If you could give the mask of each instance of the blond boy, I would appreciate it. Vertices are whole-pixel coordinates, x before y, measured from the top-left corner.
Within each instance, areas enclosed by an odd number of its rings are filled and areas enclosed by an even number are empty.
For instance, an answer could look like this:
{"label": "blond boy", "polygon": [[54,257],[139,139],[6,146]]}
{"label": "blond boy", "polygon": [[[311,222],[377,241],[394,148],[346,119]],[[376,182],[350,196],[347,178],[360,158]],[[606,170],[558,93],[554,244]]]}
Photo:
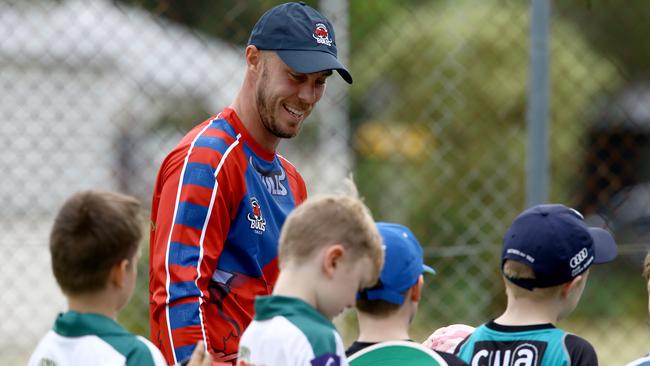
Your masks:
{"label": "blond boy", "polygon": [[[131,334],[116,322],[117,314],[129,301],[136,283],[140,241],[142,237],[141,205],[135,198],[117,193],[89,191],[75,194],[67,200],[57,215],[50,235],[50,247],[52,266],[55,278],[67,299],[69,311],[58,315],[53,328],[40,342],[29,361],[30,366],[55,365],[59,366],[94,365],[167,365],[159,350],[145,338]],[[209,366],[212,358],[202,352],[203,346],[199,344],[189,365]]]}
{"label": "blond boy", "polygon": [[241,337],[238,365],[292,365],[327,366],[347,365],[342,340],[330,320],[346,308],[354,306],[357,292],[361,289],[371,286],[376,282],[383,263],[382,242],[369,211],[359,199],[346,195],[327,195],[309,199],[290,214],[285,222],[280,235],[279,252],[280,273],[272,296],[258,297],[255,303],[255,319]]}
{"label": "blond boy", "polygon": [[546,204],[530,208],[517,217],[503,239],[502,267],[507,297],[507,308],[501,316],[477,328],[457,350],[457,354],[466,362],[472,365],[582,365],[598,365],[596,353],[588,341],[555,327],[556,323],[570,314],[576,307],[584,289],[591,265],[613,261],[616,256],[616,244],[611,235],[604,229],[589,227],[584,223],[582,215],[575,210],[559,204]]}

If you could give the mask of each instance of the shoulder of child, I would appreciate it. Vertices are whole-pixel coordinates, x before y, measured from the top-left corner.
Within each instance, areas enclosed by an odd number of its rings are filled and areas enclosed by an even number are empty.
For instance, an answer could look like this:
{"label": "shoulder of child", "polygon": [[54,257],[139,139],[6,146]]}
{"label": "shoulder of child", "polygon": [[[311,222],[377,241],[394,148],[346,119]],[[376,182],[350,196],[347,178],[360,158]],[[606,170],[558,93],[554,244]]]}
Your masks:
{"label": "shoulder of child", "polygon": [[123,340],[115,340],[113,346],[126,356],[127,360],[126,366],[137,365],[141,365],[145,366],[149,365],[154,366],[160,366],[167,365],[164,358],[158,348],[145,338],[141,336],[134,335],[130,335],[127,337],[121,337]]}
{"label": "shoulder of child", "polygon": [[635,360],[627,364],[626,366],[650,366],[650,353],[648,354],[647,354],[643,357]]}
{"label": "shoulder of child", "polygon": [[467,363],[466,363],[461,359],[457,356],[452,353],[445,352],[441,351],[434,351],[437,353],[442,357],[447,364],[449,366],[467,366]]}
{"label": "shoulder of child", "polygon": [[585,365],[583,366],[592,365],[598,366],[598,361],[596,353],[592,345],[586,340],[574,334],[567,334],[564,340],[564,343],[571,360],[571,365],[576,366]]}
{"label": "shoulder of child", "polygon": [[291,365],[320,365],[319,360],[327,360],[332,357],[342,358],[339,354],[344,351],[339,337],[332,328],[320,327],[313,323],[305,324],[297,324],[284,317],[279,316],[263,322],[253,322],[245,331],[240,343],[240,357],[248,358],[248,362],[255,364],[261,363]]}

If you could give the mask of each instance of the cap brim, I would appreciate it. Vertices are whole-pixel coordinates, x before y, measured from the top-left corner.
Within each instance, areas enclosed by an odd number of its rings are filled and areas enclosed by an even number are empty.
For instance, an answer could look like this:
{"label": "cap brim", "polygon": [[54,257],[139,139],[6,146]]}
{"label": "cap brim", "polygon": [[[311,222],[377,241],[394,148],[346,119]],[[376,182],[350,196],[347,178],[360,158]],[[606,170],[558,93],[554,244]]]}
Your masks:
{"label": "cap brim", "polygon": [[349,366],[400,366],[404,365],[417,366],[447,366],[446,361],[437,353],[415,342],[399,341],[388,341],[375,344],[357,352],[348,358]]}
{"label": "cap brim", "polygon": [[331,54],[327,52],[312,50],[308,51],[302,50],[277,50],[275,51],[282,60],[292,69],[300,73],[312,73],[330,70],[336,70],[347,83],[352,84],[352,77],[348,70]]}
{"label": "cap brim", "polygon": [[381,288],[379,289],[367,289],[363,290],[363,298],[370,300],[381,300],[398,305],[402,305],[405,300],[405,294],[386,288]]}
{"label": "cap brim", "polygon": [[423,273],[428,273],[434,275],[436,274],[436,270],[431,267],[426,265],[423,265]]}
{"label": "cap brim", "polygon": [[617,254],[617,247],[614,239],[610,233],[606,229],[590,227],[588,230],[594,242],[594,263],[598,264],[603,263],[611,262],[616,258]]}

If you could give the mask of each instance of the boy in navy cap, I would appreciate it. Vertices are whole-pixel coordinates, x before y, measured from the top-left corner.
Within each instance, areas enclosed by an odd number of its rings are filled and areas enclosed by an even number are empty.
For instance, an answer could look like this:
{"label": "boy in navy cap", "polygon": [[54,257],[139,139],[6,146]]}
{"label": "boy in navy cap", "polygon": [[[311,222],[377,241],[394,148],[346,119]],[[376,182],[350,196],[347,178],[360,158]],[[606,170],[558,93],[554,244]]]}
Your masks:
{"label": "boy in navy cap", "polygon": [[[377,227],[385,245],[385,261],[377,286],[359,292],[356,306],[359,324],[359,338],[345,351],[348,357],[366,348],[381,342],[401,340],[410,340],[409,331],[409,326],[416,314],[421,296],[423,284],[423,273],[436,274],[431,267],[424,265],[422,248],[413,233],[405,226],[393,223],[377,223]],[[452,354],[441,352],[437,353],[450,365],[466,365],[462,361]],[[413,346],[425,348],[418,344]]]}
{"label": "boy in navy cap", "polygon": [[553,326],[556,322],[568,316],[576,307],[584,289],[591,265],[609,262],[616,258],[616,244],[609,232],[600,228],[587,227],[578,211],[559,204],[547,204],[533,207],[525,211],[517,217],[503,239],[502,268],[508,301],[506,310],[501,316],[477,328],[457,350],[457,354],[465,361],[473,365],[511,364],[518,365],[598,365],[597,355],[589,342]]}
{"label": "boy in navy cap", "polygon": [[335,70],[348,83],[352,83],[352,76],[338,60],[334,30],[328,19],[306,4],[291,2],[273,7],[260,18],[252,31],[245,53],[245,77],[237,96],[230,106],[192,129],[168,155],[160,168],[153,193],[150,240],[150,307],[151,335],[170,365],[189,356],[198,340],[203,340],[218,362],[235,364],[240,336],[252,319],[255,296],[270,295],[279,273],[277,262],[279,232],[288,214],[306,199],[307,192],[304,180],[293,165],[276,153],[280,140],[295,137],[325,92],[326,82]]}

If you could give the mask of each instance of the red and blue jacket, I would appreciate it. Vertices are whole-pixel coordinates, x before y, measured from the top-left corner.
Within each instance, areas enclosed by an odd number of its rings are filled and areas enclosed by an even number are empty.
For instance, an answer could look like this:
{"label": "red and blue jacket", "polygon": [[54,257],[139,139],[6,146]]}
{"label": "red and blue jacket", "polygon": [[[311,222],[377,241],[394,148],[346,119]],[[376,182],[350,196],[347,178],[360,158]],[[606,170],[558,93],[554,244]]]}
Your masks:
{"label": "red and blue jacket", "polygon": [[235,362],[240,336],[253,317],[255,296],[270,295],[278,275],[277,255],[280,230],[289,212],[307,197],[304,181],[293,165],[279,155],[268,151],[255,142],[232,109],[226,108],[222,113],[202,123],[189,132],[164,160],[157,177],[153,196],[150,241],[150,305],[151,339],[161,349],[168,363],[175,363],[189,357],[197,341],[203,339],[218,361]]}

